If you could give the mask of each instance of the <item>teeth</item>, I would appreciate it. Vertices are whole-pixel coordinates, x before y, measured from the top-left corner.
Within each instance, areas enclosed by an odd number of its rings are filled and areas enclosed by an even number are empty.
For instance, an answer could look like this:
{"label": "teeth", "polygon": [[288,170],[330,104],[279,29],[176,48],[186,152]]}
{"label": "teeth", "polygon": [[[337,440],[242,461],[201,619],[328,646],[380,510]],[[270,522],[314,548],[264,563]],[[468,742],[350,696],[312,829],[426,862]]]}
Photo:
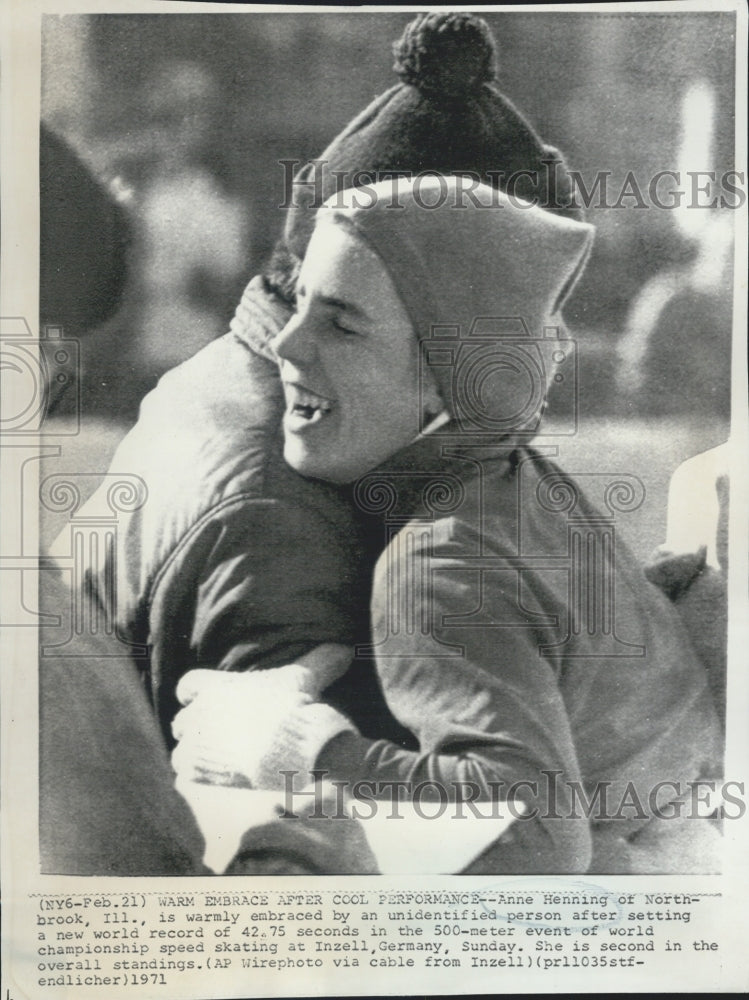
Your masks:
{"label": "teeth", "polygon": [[296,408],[308,408],[314,410],[320,409],[324,412],[330,412],[331,406],[329,401],[307,390],[300,389],[295,387],[293,405]]}

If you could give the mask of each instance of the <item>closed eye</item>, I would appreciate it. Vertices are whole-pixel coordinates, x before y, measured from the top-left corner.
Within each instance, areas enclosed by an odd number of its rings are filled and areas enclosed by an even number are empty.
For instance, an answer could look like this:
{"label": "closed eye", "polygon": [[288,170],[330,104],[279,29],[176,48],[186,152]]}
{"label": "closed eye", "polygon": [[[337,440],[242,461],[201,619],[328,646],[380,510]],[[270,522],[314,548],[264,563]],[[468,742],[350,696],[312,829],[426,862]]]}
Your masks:
{"label": "closed eye", "polygon": [[334,328],[345,335],[350,336],[358,336],[358,331],[344,325],[337,319],[333,319],[332,324]]}

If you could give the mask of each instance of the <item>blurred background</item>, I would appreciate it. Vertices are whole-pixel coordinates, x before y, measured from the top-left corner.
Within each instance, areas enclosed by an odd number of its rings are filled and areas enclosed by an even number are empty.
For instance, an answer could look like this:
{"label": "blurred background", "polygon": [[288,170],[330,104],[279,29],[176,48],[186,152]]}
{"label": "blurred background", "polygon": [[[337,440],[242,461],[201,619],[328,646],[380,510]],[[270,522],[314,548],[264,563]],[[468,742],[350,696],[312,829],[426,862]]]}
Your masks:
{"label": "blurred background", "polygon": [[[44,16],[42,118],[118,196],[132,226],[127,284],[121,308],[97,329],[65,332],[80,337],[82,433],[66,442],[63,463],[87,462],[104,472],[115,443],[137,416],[138,402],[164,372],[225,331],[245,283],[261,268],[281,230],[285,175],[279,160],[313,158],[372,98],[395,83],[390,46],[413,15],[408,13],[291,13]],[[609,207],[598,207],[596,196],[587,215],[598,231],[588,269],[565,313],[578,347],[580,433],[560,443],[560,461],[572,471],[598,466],[603,448],[612,467],[641,475],[650,493],[645,511],[632,515],[631,531],[641,554],[662,539],[667,479],[680,461],[725,439],[729,415],[732,288],[733,213],[729,207],[660,209],[649,203],[647,185],[658,171],[679,171],[686,204],[693,198],[686,171],[714,171],[718,178],[734,168],[734,14],[728,13],[484,13],[499,44],[499,86],[591,187],[598,173],[606,170]],[[648,207],[632,193],[619,197],[629,171],[634,172]],[[724,191],[698,195],[704,205]]]}

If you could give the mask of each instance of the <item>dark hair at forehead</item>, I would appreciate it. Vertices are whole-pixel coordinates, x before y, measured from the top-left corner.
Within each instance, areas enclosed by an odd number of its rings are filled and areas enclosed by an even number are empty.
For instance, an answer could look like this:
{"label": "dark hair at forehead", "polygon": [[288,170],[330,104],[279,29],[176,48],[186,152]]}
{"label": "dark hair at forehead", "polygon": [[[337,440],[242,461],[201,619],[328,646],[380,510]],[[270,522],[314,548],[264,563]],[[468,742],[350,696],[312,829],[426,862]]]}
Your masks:
{"label": "dark hair at forehead", "polygon": [[301,259],[289,249],[284,239],[280,238],[276,243],[268,261],[262,271],[262,276],[266,291],[279,298],[287,304],[294,307],[296,303],[296,288],[299,271],[301,264]]}

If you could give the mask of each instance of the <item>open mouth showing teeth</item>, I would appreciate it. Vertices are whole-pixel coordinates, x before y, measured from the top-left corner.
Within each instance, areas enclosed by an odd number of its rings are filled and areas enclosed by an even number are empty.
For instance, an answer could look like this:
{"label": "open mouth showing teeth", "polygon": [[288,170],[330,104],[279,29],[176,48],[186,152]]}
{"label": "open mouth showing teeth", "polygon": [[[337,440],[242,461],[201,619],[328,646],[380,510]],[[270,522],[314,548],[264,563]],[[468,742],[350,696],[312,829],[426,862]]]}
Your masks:
{"label": "open mouth showing teeth", "polygon": [[291,412],[309,422],[321,419],[331,411],[332,405],[328,400],[309,391],[295,387],[293,400],[291,402]]}

